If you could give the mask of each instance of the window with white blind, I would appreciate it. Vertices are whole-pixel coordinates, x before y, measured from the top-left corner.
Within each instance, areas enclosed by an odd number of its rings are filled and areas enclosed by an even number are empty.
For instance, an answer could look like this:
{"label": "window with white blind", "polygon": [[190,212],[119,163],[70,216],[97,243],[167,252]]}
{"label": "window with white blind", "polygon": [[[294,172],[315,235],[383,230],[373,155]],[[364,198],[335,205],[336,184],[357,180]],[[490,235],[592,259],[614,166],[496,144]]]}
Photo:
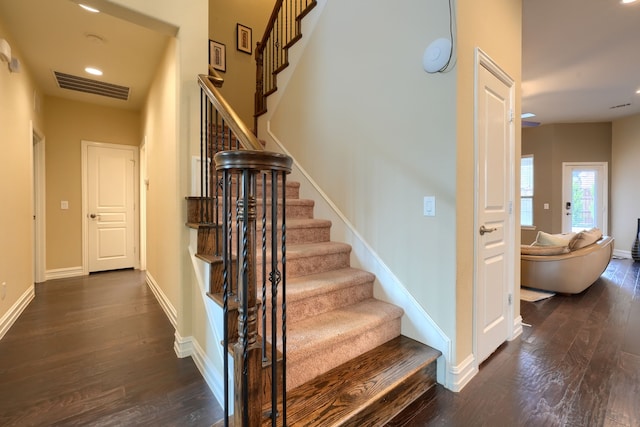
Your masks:
{"label": "window with white blind", "polygon": [[533,155],[527,155],[521,157],[521,226],[533,226],[533,198],[534,192]]}

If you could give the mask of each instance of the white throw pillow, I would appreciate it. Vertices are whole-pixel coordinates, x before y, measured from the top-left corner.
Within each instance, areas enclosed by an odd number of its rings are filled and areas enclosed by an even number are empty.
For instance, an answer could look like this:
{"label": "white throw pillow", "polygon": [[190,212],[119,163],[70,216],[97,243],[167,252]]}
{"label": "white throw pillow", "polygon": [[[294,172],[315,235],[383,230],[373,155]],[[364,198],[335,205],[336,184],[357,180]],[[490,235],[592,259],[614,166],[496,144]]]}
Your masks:
{"label": "white throw pillow", "polygon": [[569,244],[576,235],[576,233],[556,234],[550,234],[539,230],[536,239],[532,244],[532,246],[569,246]]}

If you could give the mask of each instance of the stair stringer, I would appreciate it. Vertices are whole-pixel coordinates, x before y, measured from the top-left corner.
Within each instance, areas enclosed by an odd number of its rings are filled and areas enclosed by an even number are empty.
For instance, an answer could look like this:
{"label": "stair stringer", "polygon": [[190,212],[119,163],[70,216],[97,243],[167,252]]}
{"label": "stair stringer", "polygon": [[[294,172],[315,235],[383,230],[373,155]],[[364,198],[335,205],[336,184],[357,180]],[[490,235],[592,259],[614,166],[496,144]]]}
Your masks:
{"label": "stair stringer", "polygon": [[373,273],[376,277],[374,284],[374,298],[402,307],[404,312],[401,322],[401,333],[406,336],[436,349],[442,353],[437,362],[437,382],[451,390],[458,391],[462,388],[458,377],[456,368],[452,363],[452,341],[415,299],[407,289],[360,234],[353,225],[288,151],[271,130],[269,121],[266,121],[266,133],[261,134],[272,151],[279,151],[293,158],[291,179],[300,182],[300,198],[315,200],[314,217],[327,219],[332,222],[331,235],[332,241],[339,241],[351,245],[351,265]]}
{"label": "stair stringer", "polygon": [[[204,351],[195,338],[191,337],[195,345],[191,355],[207,384],[218,401],[221,407],[224,405],[224,357],[228,358],[229,378],[233,378],[234,369],[233,358],[224,350],[223,341],[223,309],[208,296],[208,285],[210,281],[210,265],[196,256],[197,248],[197,230],[193,229],[190,233],[189,255],[193,265],[195,280],[193,292],[197,294],[196,298],[201,299],[206,312],[208,333],[214,337],[213,351]],[[233,381],[229,381],[228,402],[233,402]],[[233,413],[233,405],[229,406],[230,415]]]}

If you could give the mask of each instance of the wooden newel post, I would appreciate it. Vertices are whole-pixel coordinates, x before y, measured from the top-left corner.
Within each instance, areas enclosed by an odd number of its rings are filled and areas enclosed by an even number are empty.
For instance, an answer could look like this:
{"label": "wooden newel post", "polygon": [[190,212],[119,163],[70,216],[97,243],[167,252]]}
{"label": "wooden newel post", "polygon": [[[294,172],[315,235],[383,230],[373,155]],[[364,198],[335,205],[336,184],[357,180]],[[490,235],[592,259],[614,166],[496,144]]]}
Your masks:
{"label": "wooden newel post", "polygon": [[[230,227],[233,222],[230,211],[223,228],[225,237],[223,260],[225,275],[237,271],[238,323],[238,341],[233,345],[234,363],[234,412],[233,419],[235,427],[252,427],[261,425],[262,417],[263,374],[262,370],[263,350],[263,342],[258,335],[258,310],[256,253],[257,249],[256,227],[257,217],[257,176],[262,171],[277,171],[290,174],[292,161],[288,156],[282,154],[248,150],[219,151],[214,157],[217,171],[232,172],[239,185],[235,210],[238,238],[237,250],[226,250],[227,246],[232,245]],[[224,219],[232,208],[227,206],[227,189],[230,185],[230,173],[225,173]],[[229,266],[234,255],[236,256],[235,270]],[[286,401],[282,408],[283,420],[286,413]],[[286,362],[283,355],[282,370],[286,369]],[[277,214],[273,213],[272,221],[277,222]],[[275,404],[271,413],[277,413]],[[272,363],[275,370],[278,364]],[[285,182],[283,177],[283,195]],[[281,337],[282,341],[286,342],[285,337]],[[285,223],[282,218],[283,229]]]}
{"label": "wooden newel post", "polygon": [[239,177],[241,193],[237,201],[237,218],[241,235],[238,257],[238,295],[239,299],[238,340],[234,347],[235,384],[234,388],[235,392],[234,421],[236,426],[260,426],[262,405],[261,398],[262,376],[261,372],[262,354],[261,343],[258,339],[257,311],[256,258],[256,176],[258,171],[245,169]]}

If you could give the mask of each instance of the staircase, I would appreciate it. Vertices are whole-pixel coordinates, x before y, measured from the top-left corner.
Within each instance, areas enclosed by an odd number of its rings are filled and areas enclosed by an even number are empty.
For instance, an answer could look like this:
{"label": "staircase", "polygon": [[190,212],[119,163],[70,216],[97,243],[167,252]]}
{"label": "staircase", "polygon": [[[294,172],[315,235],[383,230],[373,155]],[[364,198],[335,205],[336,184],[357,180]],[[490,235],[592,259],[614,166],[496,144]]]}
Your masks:
{"label": "staircase", "polygon": [[[219,183],[206,172],[201,174],[210,191],[203,197],[187,197],[188,226],[198,230],[198,257],[209,264],[211,270],[208,296],[231,313],[225,332],[237,368],[242,361],[239,342],[251,335],[251,327],[264,337],[260,377],[253,386],[235,379],[235,415],[215,425],[283,425],[283,415],[288,426],[382,426],[434,386],[436,381],[436,360],[442,353],[400,334],[403,309],[375,298],[373,292],[375,275],[350,266],[351,246],[330,240],[332,222],[314,217],[314,200],[299,199],[300,183],[287,181],[284,189],[271,189],[286,194],[284,210],[280,205],[272,214],[269,203],[271,183],[256,187],[256,214],[254,218],[277,215],[279,222],[263,228],[281,227],[280,214],[286,213],[286,238],[282,240],[282,231],[265,233],[264,241],[255,240],[256,269],[271,262],[272,241],[276,239],[286,246],[286,265],[276,257],[275,263],[285,272],[285,303],[280,293],[273,299],[268,285],[261,294],[258,289],[256,307],[273,306],[273,318],[259,315],[260,309],[242,308],[225,293],[220,238],[221,220],[232,216],[219,212],[222,203],[217,203]],[[316,0],[278,0],[264,36],[256,48],[257,72],[256,119],[265,112],[267,96],[277,90],[276,75],[288,65],[288,50],[301,36],[301,20],[316,4]],[[263,150],[257,140],[237,117],[204,78],[200,84],[212,104],[203,114],[207,121],[215,116],[214,124],[205,124],[201,129],[214,129],[201,147],[201,159],[211,159],[217,151],[244,149]],[[238,264],[227,268],[228,286],[239,290]],[[286,318],[285,338],[272,339],[266,331],[280,330]],[[229,241],[237,239],[240,232],[235,224],[228,228]],[[236,200],[240,190],[236,189],[227,205],[242,209]],[[249,408],[253,400],[262,402],[262,409]],[[206,205],[215,206],[215,215],[204,211]],[[244,411],[253,415],[238,416],[238,405]],[[286,372],[286,387],[282,387],[282,370]],[[226,257],[238,259],[239,249]],[[250,312],[242,321],[241,309]],[[276,396],[276,389],[286,389],[282,395]],[[283,395],[287,406],[283,411]],[[261,395],[252,398],[253,391]]]}
{"label": "staircase", "polygon": [[[382,425],[420,396],[435,384],[436,359],[440,352],[400,335],[402,308],[373,298],[374,275],[350,266],[351,246],[330,240],[331,222],[313,217],[314,201],[299,199],[299,183],[288,181],[286,190],[287,238],[287,424],[304,426],[355,425]],[[198,224],[200,198],[190,196],[188,200],[189,212],[188,225],[199,230],[198,256],[212,265],[210,297],[222,304],[220,280],[213,272],[219,271],[219,260],[211,255],[213,244],[211,227]],[[237,324],[229,326],[231,335],[237,331]],[[262,258],[258,255],[258,266]]]}

